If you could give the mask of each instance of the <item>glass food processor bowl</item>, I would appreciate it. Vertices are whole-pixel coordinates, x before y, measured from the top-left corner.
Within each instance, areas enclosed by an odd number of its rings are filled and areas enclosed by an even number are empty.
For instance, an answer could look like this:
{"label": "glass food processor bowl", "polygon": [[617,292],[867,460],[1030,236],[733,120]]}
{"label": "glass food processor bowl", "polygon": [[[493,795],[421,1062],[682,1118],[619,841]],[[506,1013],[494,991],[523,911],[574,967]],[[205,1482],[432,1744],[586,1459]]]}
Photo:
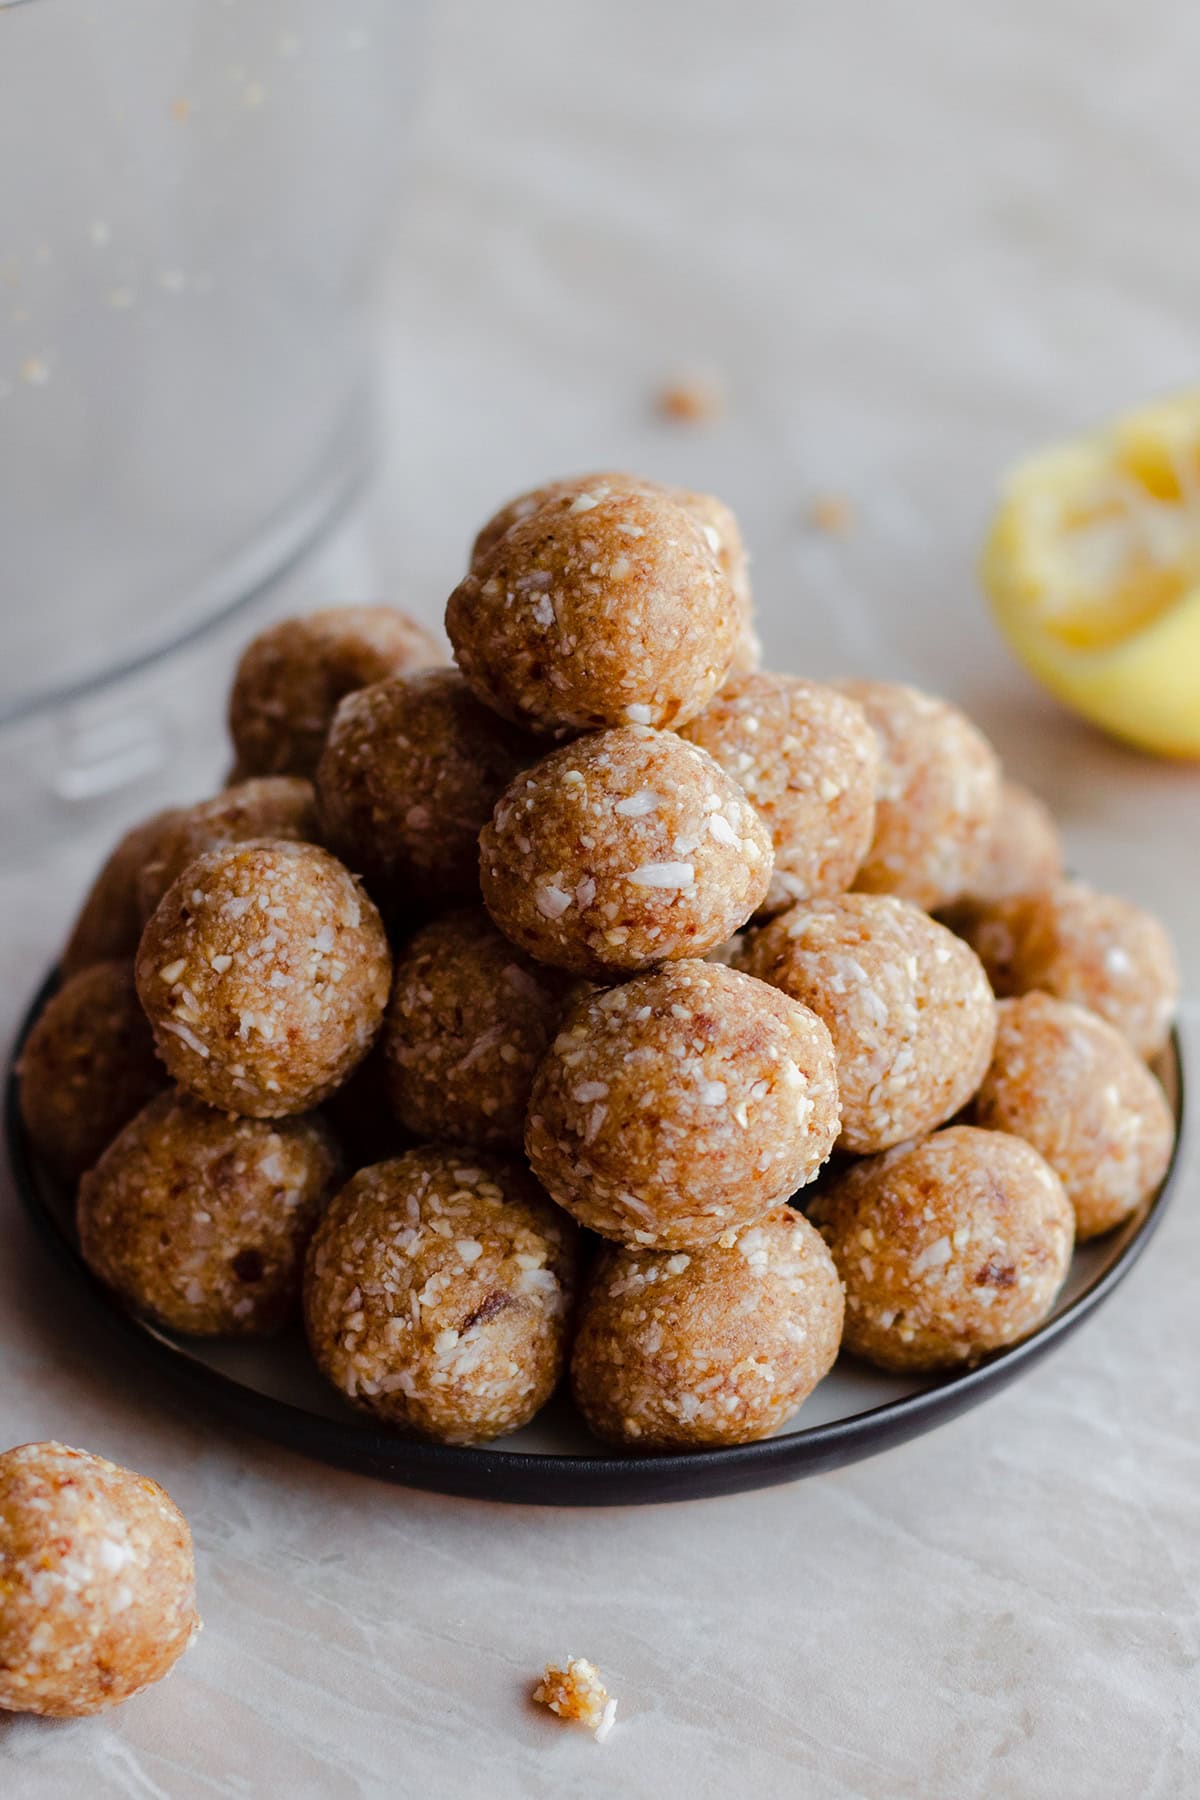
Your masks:
{"label": "glass food processor bowl", "polygon": [[0,853],[67,826],[162,766],[187,724],[185,706],[150,721],[139,716],[140,676],[258,592],[313,539],[365,472],[371,440],[364,316],[372,271],[384,243],[414,86],[422,8],[410,0],[0,0],[0,423]]}

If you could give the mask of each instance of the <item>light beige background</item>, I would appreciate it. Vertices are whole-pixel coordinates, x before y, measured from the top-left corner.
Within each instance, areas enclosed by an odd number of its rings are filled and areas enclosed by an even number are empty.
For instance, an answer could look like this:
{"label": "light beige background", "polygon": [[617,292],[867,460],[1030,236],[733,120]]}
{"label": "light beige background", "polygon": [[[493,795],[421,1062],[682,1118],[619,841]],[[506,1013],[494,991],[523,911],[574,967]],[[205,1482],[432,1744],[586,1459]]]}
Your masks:
{"label": "light beige background", "polygon": [[[810,674],[851,668],[923,680],[974,708],[1016,773],[1037,783],[1060,812],[1077,867],[1163,910],[1179,938],[1187,977],[1187,1047],[1200,1068],[1200,929],[1196,914],[1200,771],[1144,763],[1063,717],[1010,665],[983,615],[971,568],[995,473],[1021,447],[1196,376],[1200,286],[1195,244],[1200,13],[1180,0],[816,5],[448,0],[435,7],[430,84],[386,317],[390,466],[364,513],[276,605],[383,589],[435,617],[479,517],[527,478],[613,462],[717,490],[737,506],[751,540],[770,660]],[[314,1796],[803,1795],[806,1800],[1169,1800],[1200,1788],[1200,1570],[1197,1303],[1200,1200],[1194,1154],[1153,1252],[1090,1327],[1016,1388],[935,1435],[856,1469],[766,1494],[668,1509],[587,1514],[489,1507],[415,1495],[323,1469],[195,1420],[112,1351],[30,1241],[6,1181],[0,1191],[0,1442],[55,1435],[127,1461],[167,1483],[195,1525],[207,1630],[170,1683],[107,1720],[63,1725],[0,1718],[0,1792],[12,1800]],[[0,882],[0,1007],[7,1036],[100,848],[85,843]],[[603,1748],[529,1709],[524,1694],[544,1658],[567,1650],[594,1657],[621,1698],[618,1728]],[[711,367],[730,395],[721,424],[692,433],[656,421],[650,399],[663,379]],[[810,497],[830,490],[853,498],[856,529],[833,539],[805,522]],[[178,772],[181,792],[213,780],[222,759]]]}

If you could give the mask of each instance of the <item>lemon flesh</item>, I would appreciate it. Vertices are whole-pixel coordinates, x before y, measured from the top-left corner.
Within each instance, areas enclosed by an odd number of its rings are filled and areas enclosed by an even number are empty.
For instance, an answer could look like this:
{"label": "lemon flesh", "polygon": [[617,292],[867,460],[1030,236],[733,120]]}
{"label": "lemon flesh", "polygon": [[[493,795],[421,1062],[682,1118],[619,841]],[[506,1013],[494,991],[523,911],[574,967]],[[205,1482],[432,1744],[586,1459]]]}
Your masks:
{"label": "lemon flesh", "polygon": [[984,552],[982,574],[998,623],[1020,658],[1052,692],[1087,718],[1128,742],[1161,755],[1200,759],[1200,389],[1132,413],[1095,436],[1040,452],[1017,466],[1005,479]]}

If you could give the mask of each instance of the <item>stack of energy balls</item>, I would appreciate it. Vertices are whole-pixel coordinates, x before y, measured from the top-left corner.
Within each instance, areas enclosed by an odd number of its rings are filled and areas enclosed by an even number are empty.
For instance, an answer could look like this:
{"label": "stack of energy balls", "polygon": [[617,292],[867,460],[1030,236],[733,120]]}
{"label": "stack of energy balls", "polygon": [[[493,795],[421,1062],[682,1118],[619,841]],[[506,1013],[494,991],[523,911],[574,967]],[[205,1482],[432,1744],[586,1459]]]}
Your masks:
{"label": "stack of energy balls", "polygon": [[79,1180],[79,1235],[88,1263],[132,1309],[184,1334],[266,1335],[302,1309],[315,1362],[350,1402],[399,1428],[449,1442],[488,1439],[528,1422],[569,1370],[576,1405],[597,1436],[634,1449],[683,1449],[753,1441],[787,1422],[844,1349],[893,1370],[961,1367],[1033,1331],[1054,1303],[1077,1240],[1112,1228],[1146,1202],[1168,1166],[1174,1121],[1147,1061],[1165,1045],[1178,989],[1169,940],[1145,912],[1065,879],[1055,826],[1034,797],[1004,781],[994,751],[960,711],[902,685],[762,674],[737,521],[718,500],[614,473],[555,483],[513,501],[485,525],[445,615],[456,667],[417,624],[383,605],[330,611],[270,628],[243,655],[229,705],[237,768],[222,795],[151,820],[124,838],[98,879],[61,962],[65,981],[27,1041],[22,1094],[29,1133],[60,1176]]}

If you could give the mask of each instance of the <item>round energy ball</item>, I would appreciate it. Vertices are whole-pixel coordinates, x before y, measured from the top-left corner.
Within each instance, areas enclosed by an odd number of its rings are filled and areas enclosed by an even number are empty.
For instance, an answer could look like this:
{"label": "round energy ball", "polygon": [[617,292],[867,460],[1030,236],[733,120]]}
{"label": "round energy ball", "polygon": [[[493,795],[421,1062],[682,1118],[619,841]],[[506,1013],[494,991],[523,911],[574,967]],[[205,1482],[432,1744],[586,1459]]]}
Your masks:
{"label": "round energy ball", "polygon": [[725,1231],[717,1242],[688,1253],[613,1247],[602,1254],[582,1301],[571,1366],[574,1397],[591,1430],[602,1439],[647,1450],[686,1450],[749,1442],[769,1436],[794,1415],[837,1358],[843,1319],[843,1296],[837,1272],[823,1241],[803,1215],[781,1204],[750,1225]]}
{"label": "round energy ball", "polygon": [[833,1049],[828,1032],[816,1015],[775,989],[722,965],[686,960],[581,1000],[570,1012],[535,1076],[526,1131],[526,1149],[535,1174],[555,1199],[585,1225],[607,1237],[642,1247],[687,1250],[712,1242],[725,1231],[754,1221],[815,1177],[833,1147],[840,1125]]}
{"label": "round energy ball", "polygon": [[122,1703],[168,1674],[199,1628],[191,1534],[184,1518],[159,1484],[94,1455],[53,1442],[24,1444],[0,1455],[0,1708],[60,1718],[96,1714]]}
{"label": "round energy ball", "polygon": [[751,937],[741,965],[815,1011],[828,1026],[835,1048],[842,1116],[841,1149],[861,1154],[881,1150],[926,1132],[950,1118],[973,1096],[989,1064],[995,1035],[995,1003],[984,969],[967,945],[911,903],[892,896],[853,894],[801,904]]}
{"label": "round energy ball", "polygon": [[1131,902],[1098,892],[1077,881],[1061,881],[1037,894],[1017,896],[955,915],[955,927],[978,954],[998,996],[1011,997],[1037,989],[1091,1009],[1123,1032],[1140,1056],[1151,1058],[1164,1048],[1179,1000],[1179,975],[1169,934],[1157,918]]}
{"label": "round energy ball", "polygon": [[142,919],[147,921],[175,879],[196,858],[209,851],[260,838],[316,841],[318,830],[315,793],[311,782],[298,776],[257,777],[231,786],[212,798],[181,811],[160,832],[138,876],[138,902]]}
{"label": "round energy ball", "polygon": [[566,973],[533,963],[497,931],[484,909],[454,912],[419,931],[398,953],[383,1039],[389,1097],[400,1122],[417,1138],[521,1151],[530,1088],[536,1068],[558,1028],[572,981]]}
{"label": "round energy ball", "polygon": [[950,904],[969,888],[987,849],[1000,801],[1000,768],[995,753],[980,732],[956,707],[906,686],[875,681],[839,681],[838,689],[862,707],[879,740],[882,760],[873,843],[855,881],[859,891],[900,895],[929,910]]}
{"label": "round energy ball", "polygon": [[700,711],[725,677],[743,624],[743,611],[697,514],[663,494],[622,486],[599,496],[586,492],[553,497],[500,538],[479,570],[468,575],[447,603],[446,625],[459,666],[479,698],[499,713],[539,733],[552,734],[627,723],[673,727]]}
{"label": "round energy ball", "polygon": [[1074,1214],[1059,1178],[1033,1147],[1007,1133],[957,1126],[851,1166],[836,1183],[816,1195],[808,1213],[829,1246],[846,1290],[843,1347],[882,1367],[900,1371],[945,1369],[972,1362],[1029,1334],[1047,1316],[1067,1274],[1074,1241]]}
{"label": "round energy ball", "polygon": [[381,1023],[390,983],[391,957],[380,917],[349,871],[321,848],[293,842],[262,840],[207,853],[189,866],[166,894],[144,931],[136,963],[137,990],[153,1027],[159,1054],[174,1079],[209,1104],[258,1118],[308,1111],[340,1085],[367,1053]]}
{"label": "round energy ball", "polygon": [[775,863],[763,912],[777,913],[800,899],[842,893],[849,888],[872,842],[880,764],[878,742],[861,709],[834,689],[784,675],[754,674],[730,680],[702,713],[682,730],[683,737],[707,751],[743,790],[772,835]]}
{"label": "round energy ball", "polygon": [[131,1307],[167,1328],[198,1336],[260,1337],[275,1333],[295,1314],[300,1294],[304,1254],[323,1205],[341,1178],[340,1158],[329,1132],[317,1117],[271,1121],[230,1117],[172,1089],[156,1098],[124,1129],[79,1187],[78,1220],[81,1249],[89,1267]]}
{"label": "round energy ball", "polygon": [[132,828],[119,841],[104,864],[84,902],[59,961],[59,972],[65,980],[94,963],[118,960],[131,960],[135,956],[144,921],[141,911],[138,888],[141,870],[154,854],[158,840],[179,815],[180,809],[172,808],[160,812]]}
{"label": "round energy ball", "polygon": [[1058,1174],[1075,1211],[1077,1242],[1107,1232],[1135,1212],[1157,1189],[1169,1166],[1175,1135],[1174,1123],[1162,1087],[1116,1028],[1088,1010],[1038,991],[997,1003],[997,1036],[992,1062],[973,1104],[973,1120],[982,1127],[1008,1132],[1032,1144]]}
{"label": "round energy ball", "polygon": [[423,1148],[358,1172],[331,1204],[311,1244],[305,1282],[305,1313],[311,1351],[324,1374],[354,1405],[422,1437],[451,1442],[486,1440],[524,1425],[549,1398],[563,1369],[578,1250],[573,1228],[518,1164],[451,1148]]}
{"label": "round energy ball", "polygon": [[575,501],[582,495],[597,501],[617,490],[663,496],[693,513],[730,584],[741,612],[741,624],[732,667],[737,673],[749,673],[758,668],[762,650],[753,624],[754,612],[747,557],[736,515],[724,502],[714,496],[658,483],[647,478],[618,472],[601,472],[555,481],[523,493],[507,503],[480,529],[472,548],[470,571],[478,574],[510,527],[528,518],[552,501]]}
{"label": "round energy ball", "polygon": [[239,661],[229,703],[229,725],[241,776],[280,774],[313,775],[337,706],[347,693],[397,675],[444,663],[445,657],[432,633],[400,610],[389,605],[360,605],[331,608],[271,625],[249,644]]}
{"label": "round energy ball", "polygon": [[1015,895],[1044,890],[1063,875],[1063,848],[1057,827],[1046,805],[1028,789],[1010,781],[1002,783],[999,809],[987,839],[983,860],[978,864],[970,882],[966,904],[986,904]]}
{"label": "round energy ball", "polygon": [[71,978],[47,1003],[26,1040],[20,1058],[20,1108],[27,1132],[40,1157],[61,1178],[72,1181],[88,1169],[131,1117],[166,1084],[166,1073],[155,1053],[153,1034],[137,996],[131,962],[108,962],[89,965]]}
{"label": "round energy ball", "polygon": [[537,747],[507,723],[480,706],[457,671],[446,669],[380,683],[348,697],[339,708],[316,776],[322,819],[330,845],[361,875],[380,905],[393,912],[440,906],[478,898],[478,836],[504,786],[538,754]]}
{"label": "round energy ball", "polygon": [[480,837],[479,872],[485,904],[501,931],[537,959],[589,976],[637,971],[667,959],[700,955],[729,937],[759,907],[767,892],[772,863],[770,834],[739,788],[707,753],[671,734],[628,725],[580,738],[556,751],[515,779],[502,795]]}

